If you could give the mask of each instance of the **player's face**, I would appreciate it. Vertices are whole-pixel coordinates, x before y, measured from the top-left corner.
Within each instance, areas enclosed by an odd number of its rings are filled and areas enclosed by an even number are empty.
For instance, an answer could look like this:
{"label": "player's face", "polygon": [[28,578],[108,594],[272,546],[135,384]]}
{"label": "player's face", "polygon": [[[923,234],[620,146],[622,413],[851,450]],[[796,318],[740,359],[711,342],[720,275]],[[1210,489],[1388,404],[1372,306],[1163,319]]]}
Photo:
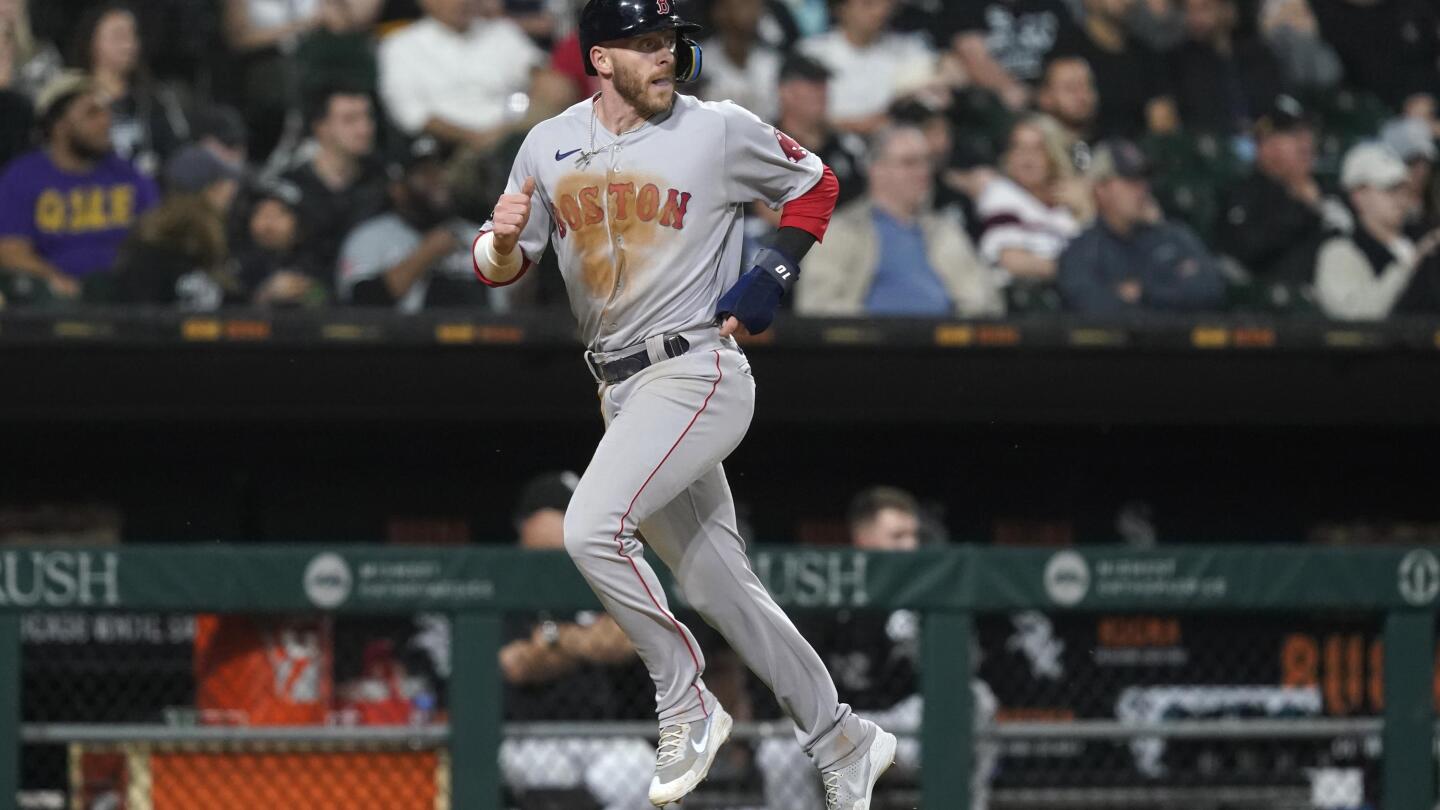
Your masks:
{"label": "player's face", "polygon": [[892,508],[885,508],[880,510],[870,522],[856,528],[854,545],[863,549],[878,551],[914,551],[919,545],[918,536],[919,522],[917,517],[912,513]]}
{"label": "player's face", "polygon": [[670,110],[674,100],[677,37],[675,31],[663,31],[617,41],[606,46],[613,72],[613,82],[618,93],[642,116],[647,117]]}

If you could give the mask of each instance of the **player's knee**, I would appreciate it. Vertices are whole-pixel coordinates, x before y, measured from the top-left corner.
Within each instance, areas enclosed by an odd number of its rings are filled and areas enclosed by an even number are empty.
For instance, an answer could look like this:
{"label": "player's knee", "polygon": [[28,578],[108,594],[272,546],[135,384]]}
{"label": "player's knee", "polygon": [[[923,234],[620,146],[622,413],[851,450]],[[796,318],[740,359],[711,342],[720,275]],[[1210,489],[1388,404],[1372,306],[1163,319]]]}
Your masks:
{"label": "player's knee", "polygon": [[[603,541],[604,530],[603,526],[604,520],[603,510],[587,508],[585,504],[572,499],[564,517],[564,545],[571,557],[576,558],[595,554]],[[613,544],[608,547],[613,553]]]}

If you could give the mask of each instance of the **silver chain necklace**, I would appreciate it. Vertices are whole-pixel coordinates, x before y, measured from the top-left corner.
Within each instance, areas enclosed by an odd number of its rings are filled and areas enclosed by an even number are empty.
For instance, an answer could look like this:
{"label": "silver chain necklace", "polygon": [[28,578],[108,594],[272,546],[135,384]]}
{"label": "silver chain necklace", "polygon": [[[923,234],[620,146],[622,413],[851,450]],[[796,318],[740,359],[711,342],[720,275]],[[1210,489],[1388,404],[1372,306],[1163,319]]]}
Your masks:
{"label": "silver chain necklace", "polygon": [[642,129],[650,122],[648,118],[635,127],[625,132],[618,133],[612,143],[600,149],[596,149],[595,144],[596,122],[598,118],[598,111],[595,107],[600,97],[598,93],[592,100],[592,117],[589,129],[589,150],[582,150],[576,161],[577,168],[586,169],[593,158],[607,149],[613,150],[619,146],[619,140]]}

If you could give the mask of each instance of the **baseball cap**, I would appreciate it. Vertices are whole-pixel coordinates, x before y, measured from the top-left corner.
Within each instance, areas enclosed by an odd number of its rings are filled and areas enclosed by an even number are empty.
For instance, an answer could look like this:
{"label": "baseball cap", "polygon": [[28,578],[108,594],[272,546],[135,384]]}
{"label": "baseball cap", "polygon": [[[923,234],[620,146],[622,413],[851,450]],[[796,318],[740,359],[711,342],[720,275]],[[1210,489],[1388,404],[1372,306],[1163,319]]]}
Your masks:
{"label": "baseball cap", "polygon": [[553,509],[564,512],[579,481],[575,473],[568,471],[543,474],[530,479],[523,488],[516,507],[514,518],[519,523],[542,509]]}
{"label": "baseball cap", "polygon": [[41,121],[51,118],[58,118],[70,101],[93,90],[95,86],[89,75],[82,70],[62,70],[41,89],[36,98],[35,111],[36,118]]}
{"label": "baseball cap", "polygon": [[1363,187],[1382,189],[1393,188],[1403,183],[1408,177],[1407,167],[1394,152],[1379,142],[1366,142],[1352,147],[1343,159],[1341,171],[1341,187],[1347,191]]}
{"label": "baseball cap", "polygon": [[423,135],[412,139],[405,143],[392,154],[387,170],[392,179],[400,179],[408,170],[425,161],[443,159],[443,147],[437,139],[427,135]]}
{"label": "baseball cap", "polygon": [[237,168],[227,163],[210,150],[200,145],[192,144],[181,148],[165,165],[163,174],[168,190],[185,193],[197,193],[221,179],[241,179],[241,173]]}
{"label": "baseball cap", "polygon": [[1086,173],[1087,178],[1096,182],[1117,177],[1125,179],[1147,179],[1151,168],[1148,160],[1141,149],[1131,141],[1118,138],[1103,140],[1092,151],[1090,164]]}
{"label": "baseball cap", "polygon": [[1272,99],[1256,120],[1254,130],[1256,137],[1263,137],[1267,135],[1311,128],[1313,123],[1303,105],[1291,95],[1281,94]]}
{"label": "baseball cap", "polygon": [[253,201],[257,206],[261,201],[272,200],[277,201],[292,209],[298,208],[303,201],[303,193],[299,187],[287,181],[275,179],[263,181],[256,183],[253,188]]}
{"label": "baseball cap", "polygon": [[1395,153],[1402,161],[1409,162],[1415,160],[1435,161],[1437,157],[1437,147],[1425,122],[1415,118],[1401,117],[1388,122],[1381,130],[1380,140]]}
{"label": "baseball cap", "polygon": [[242,117],[234,108],[223,105],[214,105],[204,110],[198,115],[194,128],[194,136],[196,140],[211,137],[228,148],[235,149],[244,147],[248,140],[248,129]]}
{"label": "baseball cap", "polygon": [[797,79],[815,82],[826,82],[832,78],[832,72],[817,60],[799,53],[794,53],[785,59],[781,66],[778,80],[782,82],[793,79]]}

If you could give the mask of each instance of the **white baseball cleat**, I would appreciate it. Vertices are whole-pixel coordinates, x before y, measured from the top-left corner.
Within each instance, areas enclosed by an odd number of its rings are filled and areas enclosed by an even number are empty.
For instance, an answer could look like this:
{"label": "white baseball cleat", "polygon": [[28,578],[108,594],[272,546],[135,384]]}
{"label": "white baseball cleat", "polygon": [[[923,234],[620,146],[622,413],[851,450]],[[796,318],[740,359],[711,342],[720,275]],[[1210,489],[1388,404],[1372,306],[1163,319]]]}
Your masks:
{"label": "white baseball cleat", "polygon": [[656,770],[649,789],[649,801],[658,807],[678,802],[697,787],[707,776],[720,746],[728,740],[734,720],[718,703],[707,719],[698,723],[685,723],[667,726],[661,729],[656,758]]}
{"label": "white baseball cleat", "polygon": [[824,772],[821,777],[826,799],[826,810],[869,810],[874,786],[881,775],[893,764],[897,745],[897,737],[876,727],[876,732],[866,754],[845,768]]}

